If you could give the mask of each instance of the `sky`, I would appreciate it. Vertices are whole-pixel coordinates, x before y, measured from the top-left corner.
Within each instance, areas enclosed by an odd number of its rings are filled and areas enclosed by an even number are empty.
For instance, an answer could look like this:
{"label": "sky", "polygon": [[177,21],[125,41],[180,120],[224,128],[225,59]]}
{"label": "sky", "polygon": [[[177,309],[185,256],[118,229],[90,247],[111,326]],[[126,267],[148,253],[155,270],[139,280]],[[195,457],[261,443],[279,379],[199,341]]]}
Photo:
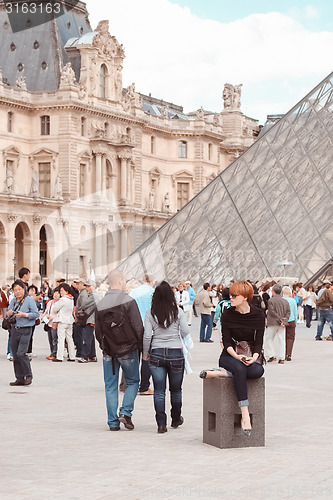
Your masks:
{"label": "sky", "polygon": [[123,75],[123,87],[135,82],[137,92],[139,92],[183,106],[185,112],[195,111],[202,106],[205,110],[220,112],[223,108],[222,92],[225,83],[243,84],[241,109],[243,113],[264,123],[268,114],[284,114],[290,109],[332,71],[333,35],[333,2],[329,0],[281,0],[275,1],[265,0],[86,0],[92,28],[96,28],[99,20],[109,19],[110,31],[125,48]]}

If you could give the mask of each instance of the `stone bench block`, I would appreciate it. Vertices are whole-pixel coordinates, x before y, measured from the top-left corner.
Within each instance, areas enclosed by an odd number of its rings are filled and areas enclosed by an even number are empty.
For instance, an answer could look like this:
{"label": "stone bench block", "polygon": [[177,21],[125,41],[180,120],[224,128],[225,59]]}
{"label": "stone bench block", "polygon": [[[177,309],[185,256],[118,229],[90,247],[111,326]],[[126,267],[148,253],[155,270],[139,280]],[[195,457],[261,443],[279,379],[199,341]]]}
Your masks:
{"label": "stone bench block", "polygon": [[234,388],[234,383],[233,378],[220,377],[222,378],[211,378],[203,380],[203,442],[210,445],[220,448],[231,448],[254,447],[265,446],[265,381],[264,377],[257,379],[247,380],[249,407],[252,428],[252,432],[250,437],[245,436],[241,431],[241,414]]}

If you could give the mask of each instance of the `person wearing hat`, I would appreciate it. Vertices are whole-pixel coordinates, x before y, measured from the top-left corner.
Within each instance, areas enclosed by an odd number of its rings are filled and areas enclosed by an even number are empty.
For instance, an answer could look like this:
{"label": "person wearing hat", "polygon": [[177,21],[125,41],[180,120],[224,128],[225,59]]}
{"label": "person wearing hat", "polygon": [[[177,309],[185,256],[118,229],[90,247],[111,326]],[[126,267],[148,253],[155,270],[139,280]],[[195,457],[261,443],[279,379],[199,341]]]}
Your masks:
{"label": "person wearing hat", "polygon": [[84,288],[80,293],[77,302],[75,316],[76,321],[81,331],[82,341],[82,356],[78,361],[80,363],[97,362],[94,331],[95,325],[95,311],[96,305],[99,300],[99,295],[95,289],[96,283],[91,280],[85,280],[83,284]]}
{"label": "person wearing hat", "polygon": [[193,304],[194,300],[196,297],[196,295],[193,288],[192,289],[191,282],[189,281],[185,281],[185,286],[190,298],[190,300],[188,304],[188,309],[185,313],[188,324],[188,326],[191,326],[192,317],[193,309]]}

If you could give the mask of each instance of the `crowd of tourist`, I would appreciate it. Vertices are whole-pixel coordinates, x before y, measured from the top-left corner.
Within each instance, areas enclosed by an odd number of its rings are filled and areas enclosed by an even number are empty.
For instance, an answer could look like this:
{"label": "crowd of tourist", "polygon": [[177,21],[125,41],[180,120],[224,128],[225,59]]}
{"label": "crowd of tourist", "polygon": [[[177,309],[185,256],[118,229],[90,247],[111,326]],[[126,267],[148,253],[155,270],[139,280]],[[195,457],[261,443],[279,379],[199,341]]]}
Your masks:
{"label": "crowd of tourist", "polygon": [[[108,424],[111,431],[118,431],[122,423],[127,430],[134,429],[132,415],[137,394],[144,396],[153,395],[158,434],[167,433],[167,416],[165,410],[166,385],[168,379],[171,407],[171,427],[176,428],[183,424],[182,407],[182,384],[185,371],[190,373],[189,353],[193,346],[190,331],[193,315],[200,316],[199,342],[213,343],[212,332],[220,326],[222,352],[218,363],[219,367],[212,370],[203,370],[200,374],[201,378],[218,377],[225,374],[233,376],[236,393],[242,416],[241,431],[248,436],[252,434],[246,379],[262,377],[263,372],[264,352],[268,363],[291,361],[297,323],[304,323],[309,329],[316,310],[317,327],[316,340],[323,340],[323,327],[328,322],[331,334],[325,340],[333,340],[333,285],[326,279],[317,290],[312,284],[304,288],[300,282],[291,287],[269,282],[258,287],[251,281],[231,282],[228,286],[205,283],[197,295],[189,281],[181,282],[172,288],[166,281],[155,283],[153,276],[147,272],[140,283],[127,282],[123,273],[117,269],[108,274],[108,284],[97,285],[93,280],[77,278],[68,283],[59,278],[53,288],[46,280],[39,291],[35,285],[29,285],[30,269],[22,268],[12,287],[2,286],[0,306],[4,329],[8,330],[7,358],[12,361],[16,378],[10,386],[30,386],[33,378],[30,362],[33,356],[33,337],[35,326],[41,321],[48,338],[50,351],[46,359],[56,363],[68,362],[97,363],[95,336],[103,353],[103,365]],[[118,411],[119,388],[124,391],[122,405]],[[122,369],[122,380],[119,386],[120,368]]]}

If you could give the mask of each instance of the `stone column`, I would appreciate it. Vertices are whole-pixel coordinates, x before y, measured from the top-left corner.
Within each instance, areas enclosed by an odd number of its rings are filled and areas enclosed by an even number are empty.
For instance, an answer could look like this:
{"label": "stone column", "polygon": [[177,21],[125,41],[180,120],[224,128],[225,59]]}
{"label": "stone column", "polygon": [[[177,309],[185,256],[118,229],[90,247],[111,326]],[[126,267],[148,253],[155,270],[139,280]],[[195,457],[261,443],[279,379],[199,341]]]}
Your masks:
{"label": "stone column", "polygon": [[124,203],[126,203],[127,197],[127,166],[128,158],[124,156],[120,156],[121,165],[120,186],[120,201]]}
{"label": "stone column", "polygon": [[101,191],[102,187],[102,153],[96,153],[96,173],[95,178],[96,182],[95,187],[95,192],[97,193]]}

